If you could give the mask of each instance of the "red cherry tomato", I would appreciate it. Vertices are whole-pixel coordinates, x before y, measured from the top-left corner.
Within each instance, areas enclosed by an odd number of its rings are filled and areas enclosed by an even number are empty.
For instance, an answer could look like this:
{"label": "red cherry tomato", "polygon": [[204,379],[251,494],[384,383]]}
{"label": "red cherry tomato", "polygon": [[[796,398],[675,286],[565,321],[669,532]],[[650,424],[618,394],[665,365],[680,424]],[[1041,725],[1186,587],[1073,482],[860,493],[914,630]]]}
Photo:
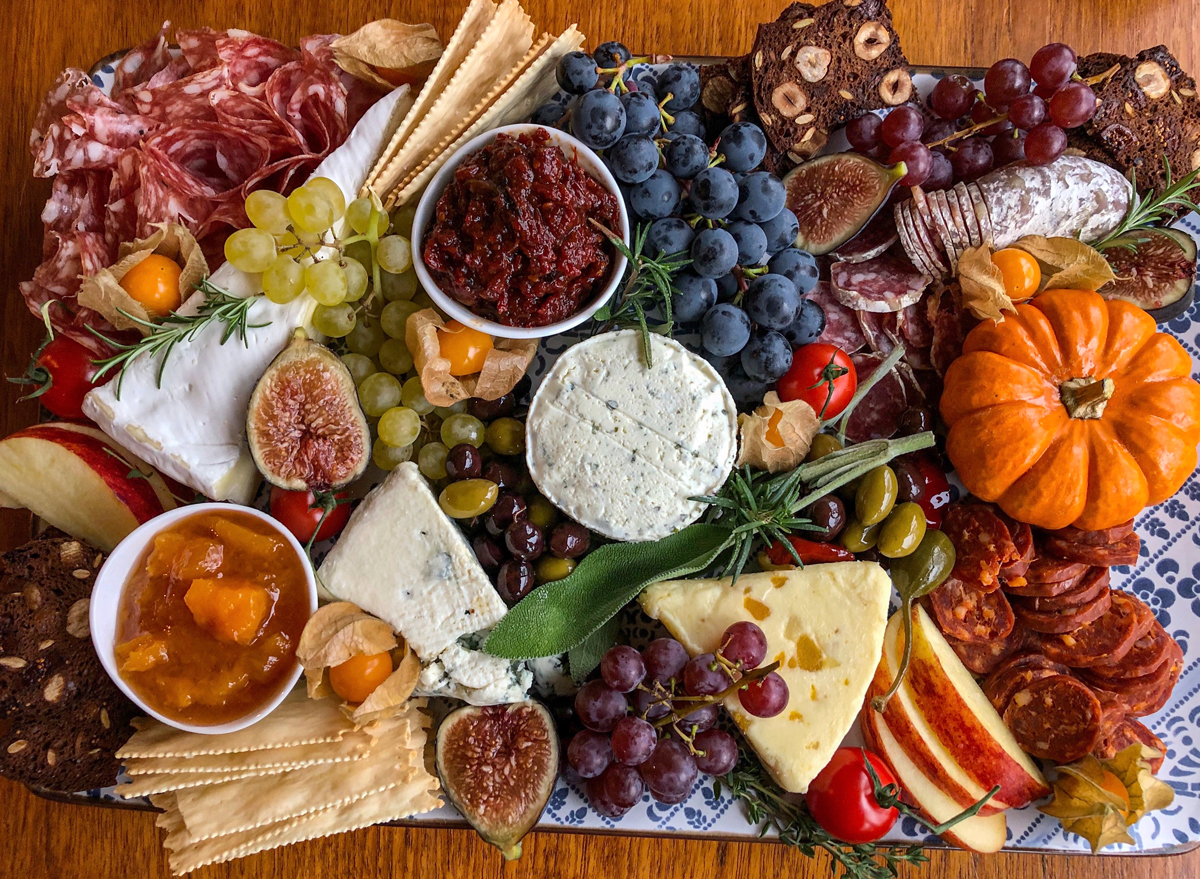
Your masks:
{"label": "red cherry tomato", "polygon": [[805,400],[823,420],[828,421],[841,413],[854,395],[857,385],[856,370],[848,355],[842,350],[831,344],[818,342],[803,346],[794,351],[792,366],[778,382],[777,391],[782,401]]}
{"label": "red cherry tomato", "polygon": [[64,336],[56,336],[39,351],[23,382],[40,386],[25,398],[35,398],[51,413],[61,418],[75,420],[86,420],[82,409],[83,397],[96,386],[93,380],[98,368],[91,362],[95,355],[81,344]]}
{"label": "red cherry tomato", "polygon": [[[795,536],[789,536],[788,540],[795,549],[804,565],[856,560],[854,554],[840,545],[811,541]],[[778,566],[795,565],[795,560],[784,544],[776,540],[766,551],[767,557],[771,564]]]}
{"label": "red cherry tomato", "polygon": [[[292,491],[272,486],[270,501],[270,513],[288,529],[301,544],[308,544],[320,524],[320,530],[316,535],[316,541],[328,540],[340,533],[351,515],[351,504],[347,502],[339,503],[331,509],[321,525],[321,520],[326,511],[312,491]],[[334,496],[339,502],[349,497],[348,492],[340,492]]]}
{"label": "red cherry tomato", "polygon": [[886,834],[898,819],[898,810],[894,807],[886,809],[880,807],[874,796],[874,786],[863,759],[868,760],[883,785],[896,785],[895,776],[883,760],[873,753],[857,747],[839,747],[826,767],[813,779],[805,796],[808,807],[815,820],[833,836],[845,842],[855,844],[874,842]]}

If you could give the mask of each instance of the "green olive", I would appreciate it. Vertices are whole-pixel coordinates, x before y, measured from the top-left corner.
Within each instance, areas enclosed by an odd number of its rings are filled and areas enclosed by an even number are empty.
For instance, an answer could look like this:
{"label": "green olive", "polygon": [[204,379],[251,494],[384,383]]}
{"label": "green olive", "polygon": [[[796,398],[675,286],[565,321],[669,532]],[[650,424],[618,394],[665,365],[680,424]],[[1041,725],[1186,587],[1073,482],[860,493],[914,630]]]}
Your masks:
{"label": "green olive", "polygon": [[882,465],[865,474],[860,481],[855,494],[855,515],[859,521],[868,526],[880,523],[891,513],[898,495],[898,482],[894,472],[888,465]]}
{"label": "green olive", "polygon": [[535,568],[536,580],[538,584],[564,579],[575,569],[578,562],[574,559],[564,559],[549,555],[545,555],[537,563]]}
{"label": "green olive", "polygon": [[842,444],[838,441],[836,437],[830,434],[819,433],[813,439],[806,457],[806,461],[815,461],[831,453],[842,449]]}
{"label": "green olive", "polygon": [[850,520],[840,535],[839,541],[843,547],[855,553],[865,552],[876,545],[882,525],[878,524],[867,526],[856,520]]}
{"label": "green olive", "polygon": [[926,519],[923,509],[913,501],[896,505],[882,525],[877,544],[878,551],[884,556],[893,559],[908,556],[916,550],[924,537],[927,529]]}
{"label": "green olive", "polygon": [[502,417],[493,421],[486,427],[485,440],[488,446],[498,454],[508,456],[522,454],[525,449],[525,425],[519,420],[509,417]]}
{"label": "green olive", "polygon": [[528,500],[527,516],[529,521],[545,531],[553,527],[559,519],[558,511],[551,502],[541,495],[536,495]]}
{"label": "green olive", "polygon": [[915,551],[892,562],[889,568],[890,576],[899,594],[917,598],[926,595],[945,581],[954,567],[956,556],[954,545],[944,533],[938,530],[927,530]]}
{"label": "green olive", "polygon": [[499,491],[498,485],[488,480],[476,478],[463,480],[451,483],[439,495],[439,506],[449,517],[457,519],[469,519],[484,514],[495,504]]}

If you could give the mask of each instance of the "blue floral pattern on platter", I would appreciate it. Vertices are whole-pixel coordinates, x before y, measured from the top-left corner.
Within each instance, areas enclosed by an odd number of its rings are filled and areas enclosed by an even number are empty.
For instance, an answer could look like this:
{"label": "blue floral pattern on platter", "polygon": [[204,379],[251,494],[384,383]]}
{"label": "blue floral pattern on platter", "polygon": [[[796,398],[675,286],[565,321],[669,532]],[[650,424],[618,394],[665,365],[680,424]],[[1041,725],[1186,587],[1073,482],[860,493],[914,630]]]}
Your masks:
{"label": "blue floral pattern on platter", "polygon": [[[1168,751],[1159,777],[1174,787],[1175,801],[1168,809],[1148,815],[1131,831],[1135,844],[1108,847],[1103,854],[1165,854],[1179,852],[1200,844],[1200,659],[1193,645],[1200,642],[1200,480],[1195,472],[1173,498],[1140,514],[1135,527],[1143,542],[1137,566],[1113,568],[1113,587],[1132,592],[1147,602],[1185,652],[1185,668],[1167,706],[1144,721],[1166,743]],[[712,777],[700,776],[687,800],[675,805],[660,804],[647,794],[639,805],[619,819],[606,818],[589,808],[582,783],[569,771],[559,779],[538,827],[647,834],[701,834],[730,838],[759,839],[760,829],[748,823],[740,805],[726,793],[715,797]],[[1085,853],[1091,849],[1083,838],[1065,832],[1060,823],[1031,807],[1007,811],[1008,839],[1005,848],[1046,852]],[[1161,327],[1179,339],[1193,359],[1193,378],[1200,381],[1200,305],[1197,301],[1186,314]],[[536,386],[563,351],[592,332],[586,327],[544,341],[529,372]],[[907,818],[897,824],[885,842],[943,844]],[[462,823],[454,808],[447,806],[419,817],[412,822]],[[945,71],[917,72],[913,83],[925,95]],[[93,79],[101,88],[111,87],[113,68],[108,62],[92,71]],[[1176,224],[1200,242],[1200,216],[1192,213]],[[81,794],[89,801],[119,801],[110,787]],[[633,614],[631,635],[641,641],[650,636]],[[861,744],[856,728],[847,738],[847,744]],[[830,149],[846,148],[836,135],[831,141]],[[317,547],[318,560],[327,547]]]}

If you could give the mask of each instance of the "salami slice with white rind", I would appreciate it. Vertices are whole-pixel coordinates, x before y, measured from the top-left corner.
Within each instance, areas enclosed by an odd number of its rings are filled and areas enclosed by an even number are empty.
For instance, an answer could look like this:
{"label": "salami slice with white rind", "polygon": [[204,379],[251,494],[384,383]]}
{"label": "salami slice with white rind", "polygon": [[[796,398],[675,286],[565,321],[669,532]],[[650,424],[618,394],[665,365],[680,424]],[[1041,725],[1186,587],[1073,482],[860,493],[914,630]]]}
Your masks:
{"label": "salami slice with white rind", "polygon": [[934,270],[923,250],[918,244],[918,239],[910,217],[903,204],[897,204],[895,208],[893,214],[901,246],[913,261],[918,270],[930,277],[936,277],[940,274]]}
{"label": "salami slice with white rind", "polygon": [[884,210],[875,216],[857,235],[834,251],[833,256],[841,262],[852,263],[864,262],[888,251],[898,241],[898,230],[893,218]]}
{"label": "salami slice with white rind", "polygon": [[948,269],[939,248],[935,243],[936,234],[932,228],[932,219],[929,215],[927,201],[922,197],[918,200],[914,195],[914,201],[905,203],[911,224],[916,232],[918,245],[921,249],[926,261],[934,268],[937,276],[943,276]]}
{"label": "salami slice with white rind", "polygon": [[903,257],[886,254],[863,262],[853,263],[835,263],[831,266],[830,275],[833,293],[841,303],[856,310],[879,313],[896,312],[918,301],[930,280]]}
{"label": "salami slice with white rind", "polygon": [[[880,379],[860,402],[846,422],[846,435],[851,441],[856,442],[879,438],[889,438],[898,431],[900,417],[908,406],[904,384],[894,371]],[[865,383],[884,360],[883,356],[876,354],[858,354],[851,357],[860,384]]]}
{"label": "salami slice with white rind", "polygon": [[809,293],[807,298],[817,303],[823,309],[826,319],[825,328],[818,340],[836,346],[848,354],[854,354],[867,346],[867,340],[863,333],[856,312],[842,304],[833,294],[828,283],[821,282]]}
{"label": "salami slice with white rind", "polygon": [[981,245],[983,241],[981,230],[969,195],[964,184],[960,181],[947,193],[956,199],[962,216],[963,226],[967,234],[970,246],[977,247]]}

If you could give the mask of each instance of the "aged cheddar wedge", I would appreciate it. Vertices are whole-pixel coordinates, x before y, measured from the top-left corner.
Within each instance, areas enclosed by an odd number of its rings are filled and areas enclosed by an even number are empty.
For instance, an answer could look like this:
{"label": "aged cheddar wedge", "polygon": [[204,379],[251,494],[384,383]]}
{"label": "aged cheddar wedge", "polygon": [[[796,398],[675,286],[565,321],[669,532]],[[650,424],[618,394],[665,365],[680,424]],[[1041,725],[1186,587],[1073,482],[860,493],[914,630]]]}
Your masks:
{"label": "aged cheddar wedge", "polygon": [[727,626],[738,621],[752,621],[762,628],[768,643],[767,661],[780,660],[779,671],[789,686],[790,702],[783,712],[769,719],[750,716],[733,695],[725,705],[771,774],[785,790],[802,793],[828,761],[856,719],[882,651],[891,583],[881,566],[869,561],[806,566],[802,569],[742,575],[734,585],[730,579],[671,580],[650,586],[640,597],[644,611],[664,624],[692,655],[715,650]]}

